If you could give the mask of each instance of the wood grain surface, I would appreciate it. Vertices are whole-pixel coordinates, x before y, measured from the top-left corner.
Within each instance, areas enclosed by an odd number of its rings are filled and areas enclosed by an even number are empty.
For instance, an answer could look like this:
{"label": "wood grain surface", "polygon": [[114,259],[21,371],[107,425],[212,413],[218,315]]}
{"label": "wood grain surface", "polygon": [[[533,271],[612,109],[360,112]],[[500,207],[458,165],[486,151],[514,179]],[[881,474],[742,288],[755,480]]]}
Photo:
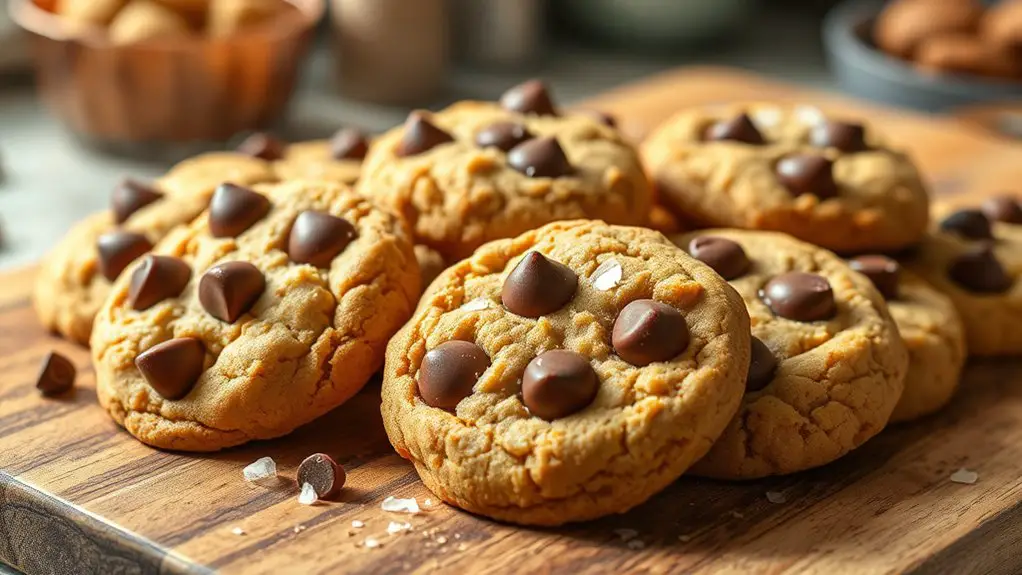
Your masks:
{"label": "wood grain surface", "polygon": [[[972,363],[951,408],[916,424],[893,427],[847,457],[826,467],[793,476],[738,484],[685,478],[628,514],[559,529],[527,529],[499,524],[438,504],[415,516],[384,513],[379,506],[387,496],[433,499],[408,464],[391,451],[380,420],[378,382],[347,404],[284,439],[253,444],[213,455],[176,454],[151,449],[131,439],[98,406],[87,351],[48,336],[37,324],[28,299],[32,269],[0,276],[0,560],[31,573],[403,573],[407,572],[526,573],[1020,573],[1022,563],[1022,362]],[[638,136],[679,107],[738,99],[783,100],[817,104],[831,111],[868,116],[914,152],[943,198],[962,203],[1022,182],[1022,149],[948,121],[865,106],[724,70],[696,69],[668,74],[596,99],[584,105],[618,113],[627,132]],[[313,452],[326,452],[345,465],[349,478],[340,501],[302,506],[293,479],[298,462]],[[54,347],[72,358],[79,371],[77,390],[65,397],[45,401],[31,387],[41,358]],[[282,479],[268,486],[244,482],[242,467],[264,455],[276,459]],[[953,483],[949,476],[961,467],[976,471],[980,479],[973,485]],[[388,535],[389,522],[409,522],[414,530]],[[364,544],[371,536],[382,545],[372,549]]]}

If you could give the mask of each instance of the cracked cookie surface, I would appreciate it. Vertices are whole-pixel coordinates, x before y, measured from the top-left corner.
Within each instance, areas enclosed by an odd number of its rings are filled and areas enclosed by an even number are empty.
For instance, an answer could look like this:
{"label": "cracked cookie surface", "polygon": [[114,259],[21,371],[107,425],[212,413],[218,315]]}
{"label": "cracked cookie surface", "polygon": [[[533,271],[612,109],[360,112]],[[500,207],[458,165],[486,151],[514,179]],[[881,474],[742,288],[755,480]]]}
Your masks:
{"label": "cracked cookie surface", "polygon": [[823,465],[844,455],[882,430],[901,396],[908,355],[882,297],[867,278],[852,271],[845,262],[830,252],[779,233],[720,229],[673,237],[674,241],[722,273],[743,298],[750,314],[753,342],[752,361],[742,406],[724,434],[692,469],[693,474],[720,478],[742,479],[785,474]]}
{"label": "cracked cookie surface", "polygon": [[754,104],[683,111],[659,127],[641,146],[644,163],[659,192],[660,199],[682,219],[705,227],[727,227],[780,231],[840,253],[884,252],[903,248],[921,239],[928,222],[928,197],[918,171],[908,156],[891,148],[872,127],[825,117],[814,108]]}
{"label": "cracked cookie surface", "polygon": [[407,229],[400,220],[339,183],[297,181],[256,186],[255,191],[234,191],[230,197],[214,197],[211,210],[162,239],[152,254],[129,268],[115,283],[97,318],[91,344],[100,402],[120,424],[141,441],[161,448],[208,452],[253,440],[280,436],[332,409],[356,393],[382,364],[386,342],[412,313],[420,289],[418,271]]}
{"label": "cracked cookie surface", "polygon": [[749,319],[738,294],[706,266],[687,256],[660,234],[646,229],[614,226],[594,221],[556,222],[513,239],[493,241],[440,275],[420,302],[415,316],[389,344],[384,378],[382,412],[388,435],[397,452],[412,462],[426,486],[445,501],[472,512],[515,523],[553,525],[627,511],[670,484],[707,451],[733,415],[743,392],[749,345]]}

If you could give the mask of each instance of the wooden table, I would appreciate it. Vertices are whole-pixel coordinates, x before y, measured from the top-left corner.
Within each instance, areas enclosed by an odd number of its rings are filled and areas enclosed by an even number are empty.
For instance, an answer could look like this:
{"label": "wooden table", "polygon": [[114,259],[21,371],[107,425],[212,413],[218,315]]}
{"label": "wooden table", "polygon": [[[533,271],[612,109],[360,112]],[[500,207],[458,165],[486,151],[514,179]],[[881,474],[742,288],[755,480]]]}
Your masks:
{"label": "wooden table", "polygon": [[[0,277],[0,539],[0,559],[30,573],[305,573],[504,572],[801,573],[1019,573],[1022,561],[1022,363],[1005,361],[971,364],[952,407],[935,417],[890,429],[833,465],[794,476],[737,484],[685,478],[628,514],[559,529],[529,529],[497,524],[439,504],[415,516],[384,513],[379,505],[388,496],[435,500],[387,443],[378,412],[378,383],[345,405],[284,439],[253,444],[214,455],[175,454],[151,449],[130,438],[98,407],[87,351],[50,337],[38,325],[29,304],[32,269]],[[619,114],[625,130],[636,137],[682,106],[749,98],[812,103],[833,111],[869,116],[914,153],[944,200],[963,203],[1022,182],[1022,149],[949,121],[876,108],[719,69],[690,69],[661,76],[596,98],[586,105]],[[299,505],[293,472],[303,457],[321,451],[333,455],[350,473],[341,502]],[[70,356],[80,370],[75,394],[58,400],[42,400],[31,386],[41,357],[54,347]],[[262,456],[274,457],[284,479],[270,486],[244,482],[241,468]],[[971,485],[950,482],[950,475],[961,467],[976,471],[980,479]],[[389,522],[410,522],[414,530],[388,535]],[[381,542],[381,547],[366,547],[367,537]]]}

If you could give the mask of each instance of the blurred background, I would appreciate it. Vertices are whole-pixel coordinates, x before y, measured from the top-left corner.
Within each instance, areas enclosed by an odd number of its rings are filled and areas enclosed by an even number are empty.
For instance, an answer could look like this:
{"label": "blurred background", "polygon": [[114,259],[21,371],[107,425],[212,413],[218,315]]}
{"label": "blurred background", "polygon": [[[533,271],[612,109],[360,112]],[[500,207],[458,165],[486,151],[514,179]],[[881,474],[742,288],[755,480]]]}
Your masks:
{"label": "blurred background", "polygon": [[176,160],[206,149],[229,149],[254,130],[269,130],[290,142],[328,136],[345,125],[379,132],[402,121],[411,107],[439,108],[459,98],[493,99],[524,78],[541,77],[565,105],[647,76],[686,65],[727,65],[817,89],[836,91],[929,112],[948,112],[978,105],[998,107],[997,129],[1007,134],[1022,132],[1017,106],[1022,99],[1022,0],[1007,0],[990,9],[978,0],[903,0],[890,4],[869,0],[379,0],[0,0],[8,4],[0,23],[0,269],[33,262],[82,216],[107,207],[109,192],[123,176],[156,177]]}

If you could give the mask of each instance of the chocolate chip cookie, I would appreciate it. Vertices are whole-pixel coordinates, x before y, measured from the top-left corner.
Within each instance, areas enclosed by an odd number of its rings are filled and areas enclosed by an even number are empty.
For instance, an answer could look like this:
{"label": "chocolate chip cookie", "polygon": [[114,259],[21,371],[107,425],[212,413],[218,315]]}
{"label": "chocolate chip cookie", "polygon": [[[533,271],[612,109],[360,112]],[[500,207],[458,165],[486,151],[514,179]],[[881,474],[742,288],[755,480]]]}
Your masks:
{"label": "chocolate chip cookie", "polygon": [[282,149],[279,158],[274,156],[274,170],[281,180],[309,179],[335,181],[351,185],[359,179],[362,163],[370,143],[369,137],[363,132],[354,128],[345,128],[340,130],[329,140],[318,140],[291,144]]}
{"label": "chocolate chip cookie", "polygon": [[688,110],[673,117],[654,132],[642,146],[643,159],[665,205],[683,220],[699,225],[780,231],[840,253],[884,252],[904,248],[922,238],[928,222],[928,197],[917,170],[908,156],[889,147],[871,126],[825,117],[819,110],[803,106],[786,108],[761,104]]}
{"label": "chocolate chip cookie", "polygon": [[[1022,354],[1022,332],[1019,328],[1022,316],[1022,226],[1017,223],[1022,215],[1017,200],[1005,197],[988,200],[980,209],[962,209],[941,218],[933,231],[905,260],[905,265],[949,297],[960,314],[965,330],[968,353],[979,356],[1001,356]],[[993,222],[987,214],[996,218]]]}
{"label": "chocolate chip cookie", "polygon": [[499,103],[463,102],[437,113],[413,112],[405,124],[378,138],[365,160],[359,188],[409,220],[417,241],[435,249],[450,262],[465,258],[486,241],[514,236],[553,221],[580,218],[599,218],[615,224],[645,224],[651,208],[651,191],[634,150],[617,130],[588,114],[569,115],[558,112],[543,85],[532,81],[507,92]]}
{"label": "chocolate chip cookie", "polygon": [[881,295],[869,280],[832,253],[780,233],[736,230],[710,230],[673,238],[694,257],[711,266],[741,294],[748,309],[752,328],[751,360],[742,407],[709,453],[692,468],[694,474],[719,478],[744,479],[792,473],[826,464],[853,450],[883,429],[900,397],[908,362],[907,352]]}
{"label": "chocolate chip cookie", "polygon": [[216,186],[227,180],[242,185],[274,180],[275,176],[267,162],[233,153],[213,153],[183,161],[154,183],[126,180],[114,189],[110,211],[95,214],[77,224],[45,258],[37,275],[33,300],[37,314],[44,326],[78,343],[88,344],[94,316],[109,292],[111,282],[134,260],[151,249],[154,244],[176,226],[189,222],[205,209]]}
{"label": "chocolate chip cookie", "polygon": [[556,222],[513,239],[493,241],[440,275],[423,298],[414,317],[389,344],[384,378],[382,412],[388,435],[398,453],[412,462],[426,486],[445,501],[472,512],[519,524],[555,525],[629,510],[671,483],[710,447],[738,407],[749,360],[749,319],[738,294],[713,271],[676,248],[663,235],[648,229],[613,226],[597,221]]}
{"label": "chocolate chip cookie", "polygon": [[91,343],[99,400],[113,418],[142,442],[161,448],[192,451],[213,451],[253,440],[281,436],[335,407],[356,393],[382,364],[386,342],[411,315],[421,288],[408,231],[402,221],[341,184],[300,181],[256,186],[255,190],[229,184],[218,188],[207,212],[188,225],[178,227],[116,281],[106,302],[98,314]]}

